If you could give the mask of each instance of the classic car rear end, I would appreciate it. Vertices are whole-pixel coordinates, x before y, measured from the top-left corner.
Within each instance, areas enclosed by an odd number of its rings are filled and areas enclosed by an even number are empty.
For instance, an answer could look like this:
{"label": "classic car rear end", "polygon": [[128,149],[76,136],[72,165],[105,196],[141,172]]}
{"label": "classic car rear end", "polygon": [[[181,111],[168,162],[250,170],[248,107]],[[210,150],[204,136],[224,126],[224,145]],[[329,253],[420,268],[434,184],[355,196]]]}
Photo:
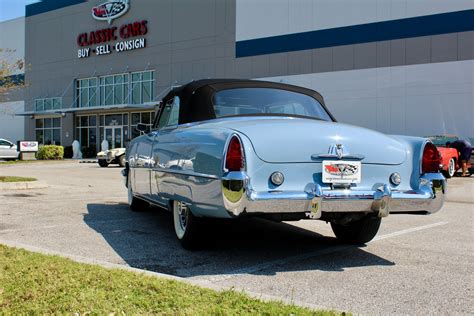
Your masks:
{"label": "classic car rear end", "polygon": [[[234,199],[238,191],[242,194],[241,204],[234,202],[227,204],[227,210],[236,215],[244,213],[300,213],[302,218],[338,217],[345,221],[351,218],[345,213],[371,213],[383,218],[391,211],[427,211],[431,213],[438,211],[441,205],[442,192],[435,197],[430,187],[434,179],[438,187],[443,186],[444,178],[437,171],[439,162],[436,149],[432,144],[421,139],[393,138],[368,130],[346,125],[300,119],[282,118],[267,118],[258,122],[259,128],[265,129],[267,124],[272,125],[279,137],[277,143],[271,142],[275,135],[252,132],[245,127],[256,126],[251,119],[239,122],[221,122],[239,132],[235,137],[244,149],[243,168],[227,172],[224,176],[224,186],[243,188],[243,190],[230,190]],[[300,129],[325,130],[324,134],[303,133]],[[299,139],[291,137],[295,132],[306,136]],[[272,180],[274,173],[278,173],[278,182]],[[342,213],[342,216],[334,216],[326,213]],[[368,137],[373,140],[370,144],[365,141]],[[236,181],[240,181],[240,185],[236,185]]]}
{"label": "classic car rear end", "polygon": [[444,177],[438,172],[440,159],[437,149],[430,141],[422,138],[386,135],[363,128],[337,123],[325,107],[321,96],[312,90],[282,84],[237,80],[208,80],[195,82],[171,93],[162,101],[164,105],[155,124],[155,131],[133,140],[127,153],[128,163],[125,173],[129,192],[129,201],[132,209],[138,210],[144,206],[143,202],[161,205],[173,210],[176,235],[185,248],[192,248],[198,239],[200,224],[205,217],[232,218],[243,216],[255,216],[276,220],[318,219],[330,222],[336,237],[345,242],[361,244],[370,241],[377,233],[381,220],[392,212],[423,211],[434,213],[442,207],[446,185]]}

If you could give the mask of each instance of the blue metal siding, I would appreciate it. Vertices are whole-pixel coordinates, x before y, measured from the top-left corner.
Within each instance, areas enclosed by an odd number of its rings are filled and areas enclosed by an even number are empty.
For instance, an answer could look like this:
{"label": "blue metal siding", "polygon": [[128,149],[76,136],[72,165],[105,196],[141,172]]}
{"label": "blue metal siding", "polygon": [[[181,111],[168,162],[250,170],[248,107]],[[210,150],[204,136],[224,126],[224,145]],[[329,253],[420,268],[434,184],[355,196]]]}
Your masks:
{"label": "blue metal siding", "polygon": [[26,10],[25,15],[27,17],[47,12],[51,11],[65,7],[81,3],[86,2],[86,0],[63,0],[59,1],[55,0],[43,0],[40,2],[31,4],[26,6]]}
{"label": "blue metal siding", "polygon": [[338,46],[390,40],[442,34],[470,31],[474,30],[474,9],[454,12],[446,13],[387,21],[321,30],[320,30],[255,39],[240,41],[236,43],[236,58],[270,54]]}

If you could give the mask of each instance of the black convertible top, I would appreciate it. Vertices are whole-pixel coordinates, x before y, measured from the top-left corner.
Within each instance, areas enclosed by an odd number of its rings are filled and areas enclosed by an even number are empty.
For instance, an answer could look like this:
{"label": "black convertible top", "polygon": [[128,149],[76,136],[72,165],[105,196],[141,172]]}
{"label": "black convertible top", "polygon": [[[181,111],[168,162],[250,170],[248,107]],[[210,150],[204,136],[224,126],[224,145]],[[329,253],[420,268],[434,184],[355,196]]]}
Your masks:
{"label": "black convertible top", "polygon": [[267,88],[280,89],[305,94],[316,99],[324,108],[335,122],[334,118],[330,113],[325,106],[323,98],[319,93],[313,90],[297,86],[287,84],[255,80],[233,79],[204,79],[200,80],[194,81],[171,90],[163,99],[163,105],[171,100],[177,95],[180,100],[180,107],[179,120],[180,124],[201,121],[216,118],[212,101],[212,97],[217,91],[238,88]]}

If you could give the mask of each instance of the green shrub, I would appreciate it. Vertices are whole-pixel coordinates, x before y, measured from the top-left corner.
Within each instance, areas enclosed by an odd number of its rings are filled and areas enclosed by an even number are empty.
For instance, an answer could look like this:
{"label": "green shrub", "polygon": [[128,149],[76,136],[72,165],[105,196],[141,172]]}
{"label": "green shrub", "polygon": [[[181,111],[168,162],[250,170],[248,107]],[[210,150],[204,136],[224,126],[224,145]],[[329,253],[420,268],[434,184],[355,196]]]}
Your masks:
{"label": "green shrub", "polygon": [[42,160],[59,160],[63,159],[64,155],[64,147],[56,145],[43,145],[45,146],[40,146],[37,153],[37,159]]}

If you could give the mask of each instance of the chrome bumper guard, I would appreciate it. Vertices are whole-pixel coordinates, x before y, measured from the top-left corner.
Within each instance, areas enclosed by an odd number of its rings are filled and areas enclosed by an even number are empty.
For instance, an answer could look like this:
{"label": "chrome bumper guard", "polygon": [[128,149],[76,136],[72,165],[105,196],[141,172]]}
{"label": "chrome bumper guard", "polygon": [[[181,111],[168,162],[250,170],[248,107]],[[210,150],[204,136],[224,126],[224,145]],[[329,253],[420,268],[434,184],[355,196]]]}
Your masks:
{"label": "chrome bumper guard", "polygon": [[380,217],[386,217],[391,212],[425,211],[432,213],[439,211],[443,205],[447,188],[445,178],[439,173],[423,174],[420,178],[419,190],[413,191],[399,191],[392,189],[386,184],[379,187],[376,191],[344,190],[323,190],[319,184],[309,183],[302,192],[287,192],[281,191],[255,192],[250,186],[249,178],[245,172],[230,172],[222,178],[222,189],[224,205],[228,212],[234,216],[244,213],[306,213],[308,217],[317,219],[321,217],[322,213],[351,212],[363,212],[370,213],[375,212]]}

